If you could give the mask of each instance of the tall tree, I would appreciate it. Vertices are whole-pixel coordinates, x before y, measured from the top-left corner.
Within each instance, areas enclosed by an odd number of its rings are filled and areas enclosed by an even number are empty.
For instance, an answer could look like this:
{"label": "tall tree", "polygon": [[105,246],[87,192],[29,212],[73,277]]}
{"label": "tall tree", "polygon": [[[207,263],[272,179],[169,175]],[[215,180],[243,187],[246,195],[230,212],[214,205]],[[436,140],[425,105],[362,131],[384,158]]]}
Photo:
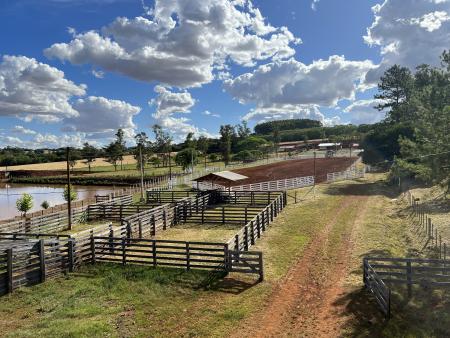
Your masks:
{"label": "tall tree", "polygon": [[206,169],[207,163],[207,153],[209,145],[209,141],[207,137],[203,136],[200,136],[197,141],[197,148],[202,154],[204,158],[204,165]]}
{"label": "tall tree", "polygon": [[135,135],[136,147],[135,151],[134,152],[134,157],[137,161],[136,160],[137,165],[137,169],[140,170],[140,154],[142,154],[142,161],[145,168],[145,163],[149,162],[151,157],[152,157],[152,144],[150,140],[148,138],[145,132],[142,132]]}
{"label": "tall tree", "polygon": [[121,170],[123,170],[123,157],[125,153],[126,149],[126,145],[124,132],[122,128],[119,128],[116,134],[115,133],[116,138],[117,148],[119,159],[121,167]]}
{"label": "tall tree", "polygon": [[155,124],[152,128],[155,136],[155,150],[166,155],[163,158],[163,166],[167,166],[167,159],[170,163],[171,156],[172,147],[171,142],[172,144],[172,138],[168,133],[164,131],[160,125]]}
{"label": "tall tree", "polygon": [[409,120],[411,117],[410,113],[411,111],[408,107],[409,100],[412,92],[414,83],[412,74],[408,68],[395,65],[388,69],[380,79],[378,87],[380,93],[375,95],[375,98],[384,101],[375,107],[380,111],[387,110],[387,120],[390,122],[396,123]]}
{"label": "tall tree", "polygon": [[116,172],[117,170],[117,166],[119,162],[122,157],[121,149],[118,143],[114,141],[104,148],[105,157],[106,161],[110,163],[114,166],[115,170]]}
{"label": "tall tree", "polygon": [[83,163],[88,166],[89,172],[91,172],[91,167],[92,163],[96,161],[96,158],[98,154],[98,149],[86,142],[85,142],[81,151],[81,155],[83,159]]}
{"label": "tall tree", "polygon": [[249,127],[248,128],[247,121],[245,120],[243,120],[240,125],[239,123],[236,127],[237,134],[240,139],[244,139],[251,135],[251,131]]}
{"label": "tall tree", "polygon": [[231,158],[231,147],[233,136],[235,135],[235,131],[233,126],[228,124],[229,125],[222,125],[220,128],[221,140],[220,138],[221,144],[221,150],[223,159],[226,165],[230,162]]}

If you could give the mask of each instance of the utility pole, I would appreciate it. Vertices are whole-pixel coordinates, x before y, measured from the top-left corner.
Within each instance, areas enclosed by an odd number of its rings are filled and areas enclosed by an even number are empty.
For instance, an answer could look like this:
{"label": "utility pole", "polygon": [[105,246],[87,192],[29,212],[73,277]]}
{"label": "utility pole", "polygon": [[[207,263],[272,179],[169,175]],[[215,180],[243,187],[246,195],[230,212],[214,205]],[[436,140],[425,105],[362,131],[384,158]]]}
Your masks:
{"label": "utility pole", "polygon": [[142,146],[140,143],[139,148],[140,168],[141,180],[141,202],[145,201],[144,200],[144,171],[142,153]]}
{"label": "utility pole", "polygon": [[67,175],[67,190],[68,216],[68,229],[72,231],[72,227],[71,198],[71,190],[70,171],[70,167],[69,163],[70,159],[70,149],[68,146],[66,149],[66,155]]}

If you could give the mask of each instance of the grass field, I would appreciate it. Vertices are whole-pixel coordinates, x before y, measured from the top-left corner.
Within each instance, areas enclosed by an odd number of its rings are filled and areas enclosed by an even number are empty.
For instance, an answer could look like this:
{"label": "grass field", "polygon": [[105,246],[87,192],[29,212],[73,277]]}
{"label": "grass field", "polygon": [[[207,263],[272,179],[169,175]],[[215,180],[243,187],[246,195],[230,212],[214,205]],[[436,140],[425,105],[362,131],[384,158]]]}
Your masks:
{"label": "grass field", "polygon": [[[386,324],[374,301],[361,288],[361,260],[364,255],[376,253],[389,256],[424,255],[411,229],[411,218],[405,203],[382,180],[383,176],[371,175],[369,179],[318,186],[314,193],[310,188],[298,189],[298,196],[302,196],[302,202],[297,204],[290,203],[252,249],[264,251],[265,282],[256,283],[256,277],[231,274],[223,279],[215,279],[207,272],[177,270],[134,266],[104,265],[85,266],[74,274],[36,286],[22,289],[12,295],[3,297],[0,303],[0,327],[5,337],[133,337],[241,337],[277,335],[277,324],[287,336],[319,336],[326,332],[334,332],[328,336],[425,337],[442,337],[450,335],[449,296],[442,292],[424,293],[418,290],[412,300],[405,300],[401,292],[397,294],[393,306],[393,318]],[[328,279],[335,280],[340,286],[340,293],[329,293]],[[331,297],[330,303],[323,300]],[[195,236],[203,236],[200,231]]]}

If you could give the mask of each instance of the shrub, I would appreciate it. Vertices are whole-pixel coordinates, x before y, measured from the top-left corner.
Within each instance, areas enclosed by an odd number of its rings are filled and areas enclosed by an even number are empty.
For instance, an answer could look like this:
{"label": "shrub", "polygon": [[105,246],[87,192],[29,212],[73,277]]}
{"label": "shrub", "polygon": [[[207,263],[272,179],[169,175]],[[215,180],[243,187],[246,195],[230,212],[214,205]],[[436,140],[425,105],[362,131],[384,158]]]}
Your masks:
{"label": "shrub", "polygon": [[26,214],[33,206],[33,198],[30,194],[24,193],[21,198],[19,198],[16,202],[16,206],[19,212],[20,211],[24,217]]}

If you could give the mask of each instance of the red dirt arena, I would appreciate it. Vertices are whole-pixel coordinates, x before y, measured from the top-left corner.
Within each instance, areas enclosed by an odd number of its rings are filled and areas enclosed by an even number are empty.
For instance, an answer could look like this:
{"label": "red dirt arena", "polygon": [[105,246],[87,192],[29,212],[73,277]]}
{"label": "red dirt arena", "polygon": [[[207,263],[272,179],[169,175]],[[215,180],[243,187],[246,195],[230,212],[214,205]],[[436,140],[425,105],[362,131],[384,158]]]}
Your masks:
{"label": "red dirt arena", "polygon": [[[235,186],[270,181],[278,180],[297,177],[312,176],[314,175],[314,159],[301,159],[299,160],[289,160],[270,164],[247,168],[231,170],[234,172],[249,177],[248,179],[242,180],[230,185]],[[340,157],[342,158],[320,158],[316,159],[316,183],[318,183],[326,181],[328,173],[344,171],[354,163],[358,158],[356,157],[346,158]]]}

